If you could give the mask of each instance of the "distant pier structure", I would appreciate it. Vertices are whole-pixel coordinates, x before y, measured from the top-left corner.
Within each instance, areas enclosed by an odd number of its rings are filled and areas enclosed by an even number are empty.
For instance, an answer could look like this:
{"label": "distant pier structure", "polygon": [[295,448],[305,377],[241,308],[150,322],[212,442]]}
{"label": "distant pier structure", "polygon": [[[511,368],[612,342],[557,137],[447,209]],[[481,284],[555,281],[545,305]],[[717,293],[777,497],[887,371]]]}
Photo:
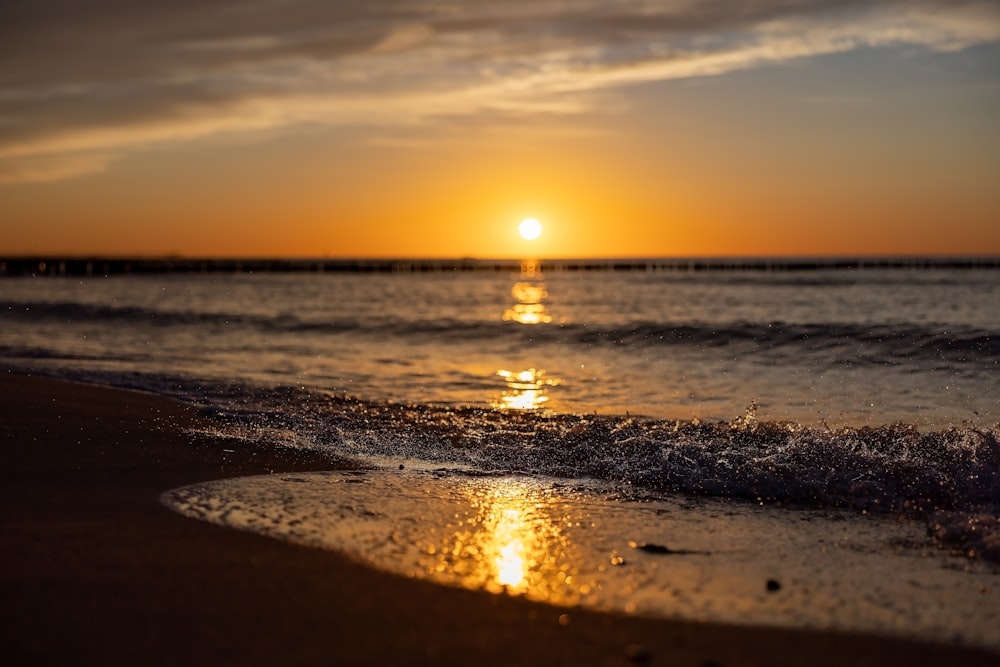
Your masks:
{"label": "distant pier structure", "polygon": [[[182,258],[124,258],[37,256],[0,257],[0,277],[37,276],[69,276],[96,277],[135,274],[199,273],[208,274],[237,273],[405,273],[482,271],[515,272],[520,270],[521,260],[473,259],[292,259],[244,258],[240,259]],[[686,272],[713,271],[801,271],[891,269],[1000,269],[1000,256],[979,257],[914,257],[740,258],[567,259],[540,260],[540,266],[547,273],[566,271],[657,271]]]}

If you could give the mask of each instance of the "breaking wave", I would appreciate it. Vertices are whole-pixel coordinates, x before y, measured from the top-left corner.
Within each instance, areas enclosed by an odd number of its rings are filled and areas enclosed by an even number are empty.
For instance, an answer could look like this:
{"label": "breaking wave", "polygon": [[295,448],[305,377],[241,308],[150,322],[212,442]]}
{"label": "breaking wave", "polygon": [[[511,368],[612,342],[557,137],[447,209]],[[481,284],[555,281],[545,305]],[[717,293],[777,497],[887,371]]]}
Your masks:
{"label": "breaking wave", "polygon": [[727,422],[655,420],[589,415],[547,415],[479,409],[377,403],[288,389],[254,393],[243,388],[224,405],[215,401],[210,410],[224,425],[214,433],[255,446],[275,446],[307,450],[362,462],[418,460],[443,466],[460,466],[482,474],[534,474],[566,480],[600,479],[611,483],[619,498],[638,500],[666,493],[706,495],[802,507],[841,507],[867,511],[894,512],[929,519],[931,533],[942,541],[984,558],[1000,561],[1000,449],[996,430],[960,428],[926,432],[902,423],[876,427],[830,429],[785,422],[757,421],[752,405],[745,414]]}

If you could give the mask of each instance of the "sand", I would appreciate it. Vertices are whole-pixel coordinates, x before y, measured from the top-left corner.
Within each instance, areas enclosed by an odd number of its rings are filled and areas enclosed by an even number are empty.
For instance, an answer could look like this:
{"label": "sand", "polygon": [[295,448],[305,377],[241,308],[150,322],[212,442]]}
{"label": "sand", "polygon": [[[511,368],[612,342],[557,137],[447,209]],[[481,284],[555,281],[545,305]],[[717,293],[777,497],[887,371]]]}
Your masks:
{"label": "sand", "polygon": [[547,606],[517,598],[444,587],[376,572],[332,552],[297,546],[184,518],[160,506],[159,495],[168,489],[222,477],[343,467],[343,462],[277,451],[228,452],[226,443],[184,433],[183,428],[206,419],[191,408],[143,394],[8,374],[0,376],[0,428],[5,464],[0,470],[4,545],[0,553],[0,623],[5,664],[373,664],[498,665],[502,664],[661,665],[999,665],[1000,655],[967,648],[873,636],[655,620]]}

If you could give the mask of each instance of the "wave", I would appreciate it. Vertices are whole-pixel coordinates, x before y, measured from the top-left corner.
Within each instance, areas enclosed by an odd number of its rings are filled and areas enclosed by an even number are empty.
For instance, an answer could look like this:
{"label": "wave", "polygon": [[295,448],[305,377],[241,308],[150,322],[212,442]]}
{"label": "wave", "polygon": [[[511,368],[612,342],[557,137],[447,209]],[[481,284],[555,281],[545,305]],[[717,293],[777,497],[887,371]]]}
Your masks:
{"label": "wave", "polygon": [[128,324],[139,326],[173,327],[226,326],[274,331],[347,331],[359,328],[360,324],[355,321],[343,320],[319,323],[304,322],[291,315],[272,316],[266,315],[253,315],[219,312],[205,312],[178,310],[163,310],[139,306],[114,306],[103,304],[90,304],[75,302],[0,302],[0,313],[14,321],[57,322],[68,325],[78,322]]}
{"label": "wave", "polygon": [[843,348],[860,356],[875,354],[871,359],[888,363],[905,358],[919,357],[965,361],[972,357],[982,360],[1000,359],[1000,334],[974,328],[943,325],[892,324],[876,325],[843,323],[805,324],[778,322],[759,323],[695,324],[666,325],[648,322],[604,330],[583,327],[576,335],[579,342],[589,344],[652,346],[659,345],[689,345],[703,347],[744,346],[759,351],[789,349],[799,351],[820,352]]}
{"label": "wave", "polygon": [[[89,304],[77,302],[61,302],[40,301],[36,302],[0,302],[0,312],[6,311],[4,317],[25,321],[55,321],[70,323],[78,321],[147,324],[156,324],[165,326],[191,324],[216,321],[226,321],[232,318],[225,314],[201,313],[190,311],[166,311],[138,306],[116,306],[101,304]],[[236,319],[247,319],[244,315]]]}
{"label": "wave", "polygon": [[15,322],[57,322],[67,327],[77,323],[109,323],[147,327],[209,327],[209,334],[250,328],[268,333],[297,333],[330,335],[354,333],[392,338],[476,340],[495,341],[498,336],[539,344],[628,347],[643,348],[662,346],[707,348],[731,346],[739,352],[780,353],[785,352],[823,354],[839,363],[863,362],[892,365],[906,359],[996,363],[1000,358],[1000,332],[955,325],[902,323],[872,325],[855,323],[726,322],[722,323],[650,321],[597,325],[570,322],[528,327],[513,322],[442,319],[406,319],[387,314],[374,318],[340,317],[329,320],[308,319],[294,314],[269,315],[165,310],[139,306],[118,306],[72,302],[0,302],[1,318]]}
{"label": "wave", "polygon": [[1000,522],[988,518],[1000,515],[1000,446],[997,431],[962,427],[923,433],[913,425],[900,423],[877,427],[829,429],[786,422],[757,421],[754,407],[729,422],[667,421],[587,415],[546,415],[479,409],[387,404],[289,389],[258,391],[242,388],[227,400],[232,410],[217,402],[213,413],[225,423],[215,434],[266,445],[313,450],[353,460],[416,459],[446,466],[463,466],[482,474],[534,474],[571,480],[598,479],[612,483],[621,499],[639,500],[665,493],[705,495],[804,507],[838,507],[869,511],[896,512],[928,519],[932,533],[942,541],[990,559],[1000,560]]}
{"label": "wave", "polygon": [[201,432],[254,449],[278,448],[362,463],[416,460],[446,467],[457,467],[479,474],[525,474],[559,478],[567,482],[597,479],[610,483],[618,499],[638,501],[678,493],[809,508],[840,507],[861,511],[894,512],[927,520],[929,533],[944,545],[1000,562],[1000,423],[991,429],[962,426],[926,431],[908,423],[838,428],[757,419],[755,405],[728,421],[660,420],[624,416],[564,414],[370,401],[316,390],[139,373],[58,369],[58,377],[158,393],[198,406],[214,425]]}

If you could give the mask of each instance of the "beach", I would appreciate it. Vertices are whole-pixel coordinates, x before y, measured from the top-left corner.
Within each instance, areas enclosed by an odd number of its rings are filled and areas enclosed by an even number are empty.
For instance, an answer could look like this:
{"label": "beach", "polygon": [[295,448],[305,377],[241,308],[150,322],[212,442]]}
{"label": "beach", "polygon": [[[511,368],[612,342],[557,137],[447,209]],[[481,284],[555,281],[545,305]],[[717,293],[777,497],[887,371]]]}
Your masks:
{"label": "beach", "polygon": [[3,469],[5,545],[2,551],[3,629],[8,664],[510,664],[833,665],[1000,664],[1000,655],[978,649],[867,635],[754,627],[717,625],[597,613],[528,602],[521,598],[450,588],[376,572],[334,552],[307,548],[187,519],[164,508],[158,498],[169,489],[215,479],[247,475],[342,468],[347,464],[321,452],[267,448],[231,450],[225,442],[184,430],[208,420],[193,408],[152,395],[7,373],[0,378],[0,430],[7,462]]}
{"label": "beach", "polygon": [[4,12],[0,75],[0,469],[0,667],[47,665],[594,665],[718,667],[1000,665],[1000,111],[1000,2],[788,2],[447,2],[249,2],[83,4],[56,0]]}

